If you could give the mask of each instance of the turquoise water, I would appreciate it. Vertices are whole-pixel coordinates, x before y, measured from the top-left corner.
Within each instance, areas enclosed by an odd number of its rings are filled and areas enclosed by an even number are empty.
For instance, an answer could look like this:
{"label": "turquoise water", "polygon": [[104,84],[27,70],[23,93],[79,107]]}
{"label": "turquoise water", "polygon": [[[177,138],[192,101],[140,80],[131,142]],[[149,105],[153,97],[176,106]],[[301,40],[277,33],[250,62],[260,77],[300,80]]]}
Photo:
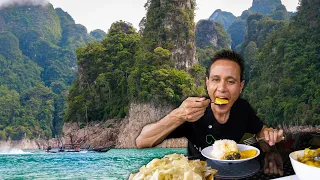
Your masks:
{"label": "turquoise water", "polygon": [[112,149],[105,153],[89,152],[85,151],[77,153],[46,153],[42,151],[33,151],[31,150],[27,151],[17,150],[13,152],[0,152],[0,179],[95,179],[118,180],[127,179],[130,173],[138,171],[141,166],[146,164],[154,158],[161,158],[165,155],[175,153],[186,154],[186,148],[151,148],[149,149]]}

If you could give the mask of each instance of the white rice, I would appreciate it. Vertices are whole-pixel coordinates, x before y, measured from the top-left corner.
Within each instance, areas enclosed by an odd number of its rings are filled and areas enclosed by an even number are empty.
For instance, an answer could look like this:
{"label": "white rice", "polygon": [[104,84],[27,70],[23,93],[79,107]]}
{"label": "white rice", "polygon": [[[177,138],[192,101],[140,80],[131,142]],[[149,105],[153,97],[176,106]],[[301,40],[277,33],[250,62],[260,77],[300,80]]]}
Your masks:
{"label": "white rice", "polygon": [[213,146],[212,153],[212,157],[216,159],[223,160],[226,153],[233,152],[238,152],[237,143],[235,141],[226,139],[222,139],[224,140],[216,140],[212,146]]}

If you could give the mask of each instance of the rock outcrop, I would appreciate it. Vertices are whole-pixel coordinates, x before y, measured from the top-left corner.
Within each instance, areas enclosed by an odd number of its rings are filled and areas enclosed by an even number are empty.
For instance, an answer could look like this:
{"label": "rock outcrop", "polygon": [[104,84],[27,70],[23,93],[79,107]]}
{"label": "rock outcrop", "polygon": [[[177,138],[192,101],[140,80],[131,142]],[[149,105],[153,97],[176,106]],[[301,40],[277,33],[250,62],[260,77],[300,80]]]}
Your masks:
{"label": "rock outcrop", "polygon": [[[136,148],[135,143],[135,139],[139,134],[144,125],[154,122],[160,119],[172,110],[174,108],[170,105],[161,105],[154,103],[131,103],[129,111],[129,116],[123,119],[112,119],[105,122],[96,122],[90,123],[81,129],[79,123],[65,123],[63,128],[65,143],[80,143],[82,148],[86,148],[90,145],[91,148],[107,147],[126,148]],[[157,146],[158,147],[187,147],[187,140],[183,138],[179,139],[173,139],[167,140]]]}
{"label": "rock outcrop", "polygon": [[251,11],[257,13],[268,14],[274,10],[280,5],[282,4],[281,1],[282,0],[253,0],[252,5],[253,6],[248,9]]}
{"label": "rock outcrop", "polygon": [[226,31],[232,23],[237,20],[237,17],[235,16],[231,13],[226,11],[222,11],[221,9],[216,9],[218,10],[215,10],[213,14],[209,17],[209,21],[210,20],[221,23],[223,26]]}
{"label": "rock outcrop", "polygon": [[92,148],[111,147],[115,147],[116,141],[120,132],[120,127],[123,120],[119,119],[111,119],[104,122],[92,122],[90,123],[86,126],[82,126],[81,127],[79,123],[65,123],[63,127],[64,138],[66,144],[74,144],[72,143],[80,144],[82,149],[83,148],[87,148],[90,144],[91,149]]}
{"label": "rock outcrop", "polygon": [[195,31],[196,40],[195,42],[197,47],[202,49],[208,47],[210,47],[216,50],[223,48],[230,47],[230,44],[227,33],[224,31],[223,26],[219,23],[215,22],[211,20],[201,20],[197,23],[196,28],[196,33]]}
{"label": "rock outcrop", "polygon": [[[160,119],[174,109],[171,105],[161,105],[153,103],[148,103],[142,104],[132,103],[129,110],[129,116],[123,122],[120,129],[120,133],[117,140],[116,147],[123,148],[132,148],[136,147],[135,144],[135,140],[144,126],[148,124],[152,123]],[[184,139],[171,139],[163,142],[156,147],[185,147],[187,141]]]}

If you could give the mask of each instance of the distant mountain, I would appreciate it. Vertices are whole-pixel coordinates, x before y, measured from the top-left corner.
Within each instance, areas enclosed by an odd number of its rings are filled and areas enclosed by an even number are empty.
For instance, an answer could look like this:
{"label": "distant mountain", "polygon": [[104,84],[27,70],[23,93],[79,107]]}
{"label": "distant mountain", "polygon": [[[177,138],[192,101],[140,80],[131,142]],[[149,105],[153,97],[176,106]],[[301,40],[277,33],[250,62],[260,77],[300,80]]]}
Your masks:
{"label": "distant mountain", "polygon": [[195,38],[195,43],[197,48],[197,52],[199,61],[200,64],[206,67],[208,66],[213,55],[215,51],[220,50],[218,49],[226,48],[230,47],[230,38],[227,33],[224,29],[222,24],[215,22],[211,20],[201,20],[197,23],[196,27]]}
{"label": "distant mountain", "polygon": [[242,43],[245,37],[247,30],[247,24],[245,20],[240,19],[235,21],[231,24],[227,30],[227,32],[230,36],[232,41],[231,44],[231,48],[234,49],[240,44]]}
{"label": "distant mountain", "polygon": [[248,10],[243,11],[240,17],[235,17],[232,13],[220,10],[220,9],[215,10],[213,14],[208,19],[221,23],[230,36],[232,40],[231,48],[234,49],[240,44],[241,44],[245,37],[245,33],[247,29],[247,24],[246,20],[248,16],[255,13],[259,13],[269,17],[275,20],[284,20],[288,21],[293,14],[294,13],[289,13],[284,5],[282,5],[281,0],[253,0],[252,5]]}
{"label": "distant mountain", "polygon": [[97,40],[102,41],[105,37],[106,34],[103,30],[97,29],[92,31],[91,30],[90,35],[96,38]]}
{"label": "distant mountain", "polygon": [[219,23],[215,22],[211,20],[201,20],[196,25],[197,29],[195,34],[196,38],[195,42],[197,47],[202,48],[208,47],[208,46],[213,48],[216,50],[229,46],[228,36],[226,32],[224,31],[223,26]]}
{"label": "distant mountain", "polygon": [[248,10],[254,13],[270,14],[273,11],[279,6],[282,5],[281,0],[253,0],[252,5]]}
{"label": "distant mountain", "polygon": [[0,9],[0,85],[0,108],[6,112],[0,113],[0,140],[5,140],[9,137],[13,139],[19,139],[25,136],[30,138],[39,137],[50,137],[61,133],[61,129],[63,122],[65,95],[69,86],[75,78],[75,74],[77,70],[76,57],[76,49],[86,45],[90,42],[101,41],[105,34],[102,30],[95,30],[89,34],[84,26],[76,23],[68,13],[59,8],[55,9],[50,3],[45,6],[27,4],[25,5],[12,5]]}
{"label": "distant mountain", "polygon": [[289,13],[284,5],[280,4],[282,5],[277,6],[276,9],[275,9],[268,14],[267,16],[273,19],[274,20],[284,20],[288,21],[292,15],[294,15],[293,13]]}
{"label": "distant mountain", "polygon": [[214,21],[217,22],[221,23],[224,27],[225,29],[229,29],[228,28],[237,18],[237,17],[233,15],[233,14],[229,12],[223,11],[220,9],[216,9],[218,10],[215,10],[213,14],[209,17],[209,19]]}

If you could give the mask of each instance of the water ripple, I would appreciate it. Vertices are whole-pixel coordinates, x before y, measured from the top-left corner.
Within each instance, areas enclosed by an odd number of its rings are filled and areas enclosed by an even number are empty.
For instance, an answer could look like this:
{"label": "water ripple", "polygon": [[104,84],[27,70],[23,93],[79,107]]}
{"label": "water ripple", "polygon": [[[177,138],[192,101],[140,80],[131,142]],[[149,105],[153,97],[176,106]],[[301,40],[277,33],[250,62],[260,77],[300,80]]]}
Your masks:
{"label": "water ripple", "polygon": [[177,153],[186,154],[186,150],[183,148],[152,148],[148,149],[112,149],[105,153],[88,152],[86,153],[45,153],[42,151],[25,151],[18,153],[6,153],[0,154],[0,179],[35,179],[39,180],[46,179],[77,179],[81,180],[92,179],[97,179],[116,180],[127,179],[130,173],[137,172],[141,166],[146,164],[154,158],[161,158],[167,154]]}

